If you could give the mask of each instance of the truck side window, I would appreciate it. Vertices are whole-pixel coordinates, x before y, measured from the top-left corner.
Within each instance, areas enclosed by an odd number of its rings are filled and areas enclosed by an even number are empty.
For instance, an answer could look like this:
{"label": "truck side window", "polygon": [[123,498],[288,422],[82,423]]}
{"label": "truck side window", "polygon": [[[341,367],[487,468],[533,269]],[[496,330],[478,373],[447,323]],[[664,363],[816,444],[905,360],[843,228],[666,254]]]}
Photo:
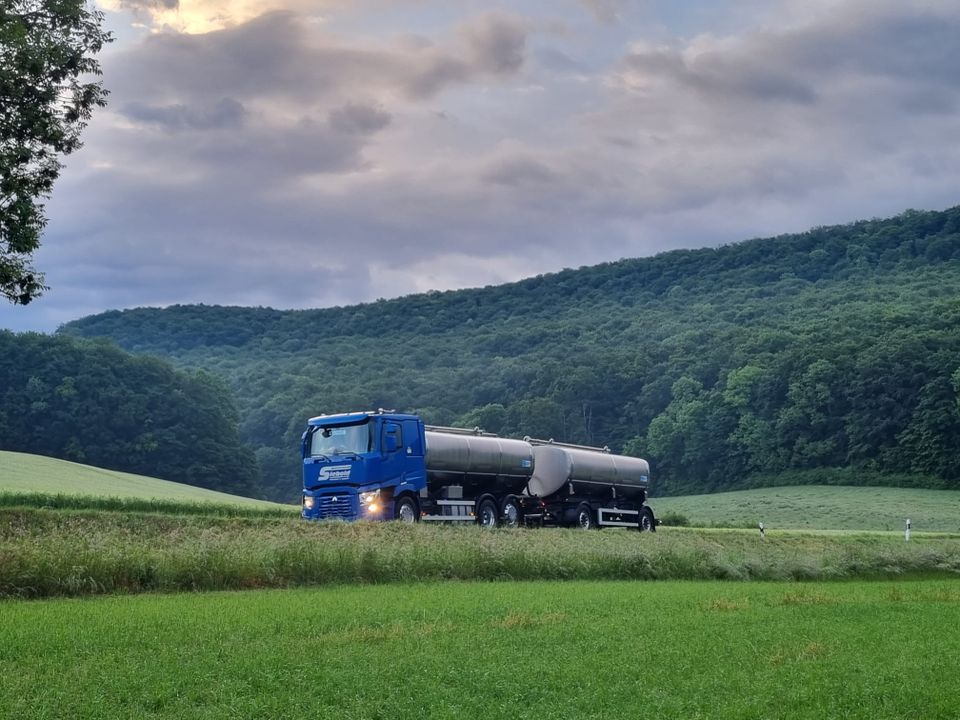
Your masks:
{"label": "truck side window", "polygon": [[394,436],[396,443],[396,449],[403,449],[402,426],[398,424],[387,424],[385,427],[385,436],[387,437]]}

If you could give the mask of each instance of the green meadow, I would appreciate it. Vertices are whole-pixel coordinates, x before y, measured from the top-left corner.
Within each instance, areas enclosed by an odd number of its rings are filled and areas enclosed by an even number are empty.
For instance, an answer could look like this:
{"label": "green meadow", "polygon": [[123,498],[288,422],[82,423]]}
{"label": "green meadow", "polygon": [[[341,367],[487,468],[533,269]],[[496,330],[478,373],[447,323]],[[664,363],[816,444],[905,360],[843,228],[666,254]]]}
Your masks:
{"label": "green meadow", "polygon": [[766,528],[903,531],[906,518],[910,519],[914,530],[960,533],[960,491],[904,488],[825,486],[775,487],[700,495],[654,498],[648,502],[660,516],[679,514],[687,518],[692,526],[756,527],[762,521]]}
{"label": "green meadow", "polygon": [[[285,507],[277,504],[205,489],[155,478],[119,472],[47,457],[16,452],[0,451],[0,496],[9,497],[18,495],[36,498],[54,498],[45,504],[96,505],[90,498],[97,498],[102,505],[107,499],[122,500],[153,501],[163,503],[209,503],[258,508],[277,509]],[[1,504],[13,504],[9,499]],[[75,498],[88,498],[82,501]]]}
{"label": "green meadow", "polygon": [[0,717],[20,720],[36,718],[497,718],[811,718],[955,720],[960,714],[955,672],[960,658],[960,580],[815,583],[631,582],[432,583],[235,593],[123,596],[78,600],[8,601],[0,605]]}

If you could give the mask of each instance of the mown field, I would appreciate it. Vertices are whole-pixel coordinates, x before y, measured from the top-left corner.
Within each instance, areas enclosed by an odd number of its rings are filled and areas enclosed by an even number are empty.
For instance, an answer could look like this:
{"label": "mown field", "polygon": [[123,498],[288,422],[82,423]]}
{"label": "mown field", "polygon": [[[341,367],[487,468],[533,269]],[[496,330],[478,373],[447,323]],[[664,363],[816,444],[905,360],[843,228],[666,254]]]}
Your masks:
{"label": "mown field", "polygon": [[914,530],[960,532],[960,491],[873,487],[796,486],[792,487],[776,487],[702,495],[654,498],[649,503],[661,517],[669,513],[678,513],[689,519],[691,525],[755,527],[761,521],[769,528],[903,531],[906,518],[910,519]]}
{"label": "mown field", "polygon": [[61,496],[139,500],[149,500],[177,503],[213,503],[258,508],[280,508],[286,506],[154,478],[114,471],[47,457],[16,452],[0,451],[0,496],[27,495],[53,497]]}
{"label": "mown field", "polygon": [[908,717],[952,720],[960,715],[956,676],[960,652],[960,580],[822,583],[624,582],[449,583],[20,602],[0,603],[0,718],[455,718],[843,718],[871,720]]}

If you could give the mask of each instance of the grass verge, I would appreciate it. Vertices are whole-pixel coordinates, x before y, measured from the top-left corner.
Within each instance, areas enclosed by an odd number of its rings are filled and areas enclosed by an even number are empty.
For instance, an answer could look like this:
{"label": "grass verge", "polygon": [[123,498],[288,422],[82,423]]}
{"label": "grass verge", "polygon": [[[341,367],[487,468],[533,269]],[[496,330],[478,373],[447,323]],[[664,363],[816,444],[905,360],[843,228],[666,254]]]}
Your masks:
{"label": "grass verge", "polygon": [[308,523],[295,519],[260,517],[227,517],[0,508],[0,596],[29,597],[160,591],[240,589],[346,583],[388,583],[453,579],[457,580],[708,579],[753,580],[838,579],[919,575],[954,576],[960,572],[960,541],[917,534],[909,544],[897,535],[859,534],[769,533],[763,541],[752,531],[679,529],[643,535],[628,531],[587,532],[559,529],[485,531],[477,527],[406,526],[398,523]]}
{"label": "grass verge", "polygon": [[247,505],[198,501],[132,497],[110,497],[63,494],[0,492],[0,508],[34,508],[50,510],[99,510],[117,512],[158,513],[184,515],[199,515],[217,517],[257,517],[292,518],[299,517],[299,508],[295,506],[285,506],[277,504]]}

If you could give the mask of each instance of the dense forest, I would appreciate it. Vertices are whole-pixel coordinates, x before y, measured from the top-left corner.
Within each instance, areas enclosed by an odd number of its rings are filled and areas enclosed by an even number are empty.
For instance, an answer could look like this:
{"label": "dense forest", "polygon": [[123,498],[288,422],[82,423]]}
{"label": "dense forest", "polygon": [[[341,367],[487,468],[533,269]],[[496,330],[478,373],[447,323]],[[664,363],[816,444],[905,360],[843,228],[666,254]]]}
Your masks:
{"label": "dense forest", "polygon": [[257,494],[258,474],[253,453],[241,443],[238,431],[238,416],[229,390],[221,380],[204,371],[189,374],[175,369],[170,363],[157,358],[132,356],[109,343],[0,331],[0,449],[40,454],[133,473],[144,474],[241,495]]}
{"label": "dense forest", "polygon": [[67,324],[61,334],[110,338],[129,351],[162,355],[187,369],[212,371],[226,379],[238,399],[241,438],[256,452],[266,496],[291,500],[298,492],[297,440],[307,417],[327,412],[386,407],[419,412],[429,423],[479,425],[489,431],[611,446],[652,460],[656,493],[667,494],[787,482],[829,482],[960,487],[960,406],[960,207],[941,212],[910,211],[892,219],[866,221],[711,249],[672,252],[539,276],[508,285],[453,292],[435,292],[361,305],[305,311],[194,306],[107,312]]}

